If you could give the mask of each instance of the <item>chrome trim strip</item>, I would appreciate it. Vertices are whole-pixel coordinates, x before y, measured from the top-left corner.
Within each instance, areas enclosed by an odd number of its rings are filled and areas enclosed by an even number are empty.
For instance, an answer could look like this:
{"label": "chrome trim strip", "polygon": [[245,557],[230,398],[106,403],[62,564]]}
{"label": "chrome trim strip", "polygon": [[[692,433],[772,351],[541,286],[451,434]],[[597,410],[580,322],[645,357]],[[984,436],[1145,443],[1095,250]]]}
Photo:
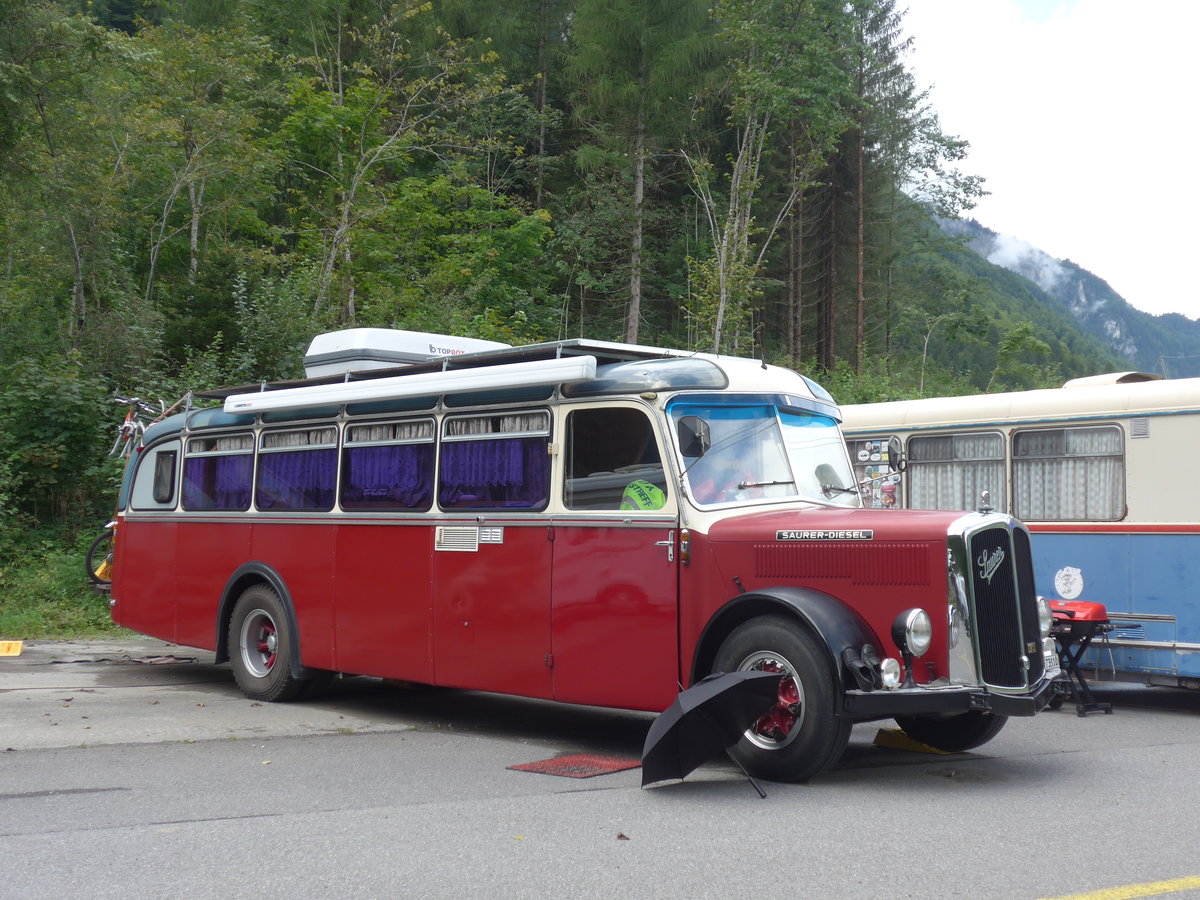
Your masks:
{"label": "chrome trim strip", "polygon": [[388,513],[353,511],[302,517],[284,513],[213,515],[189,514],[150,515],[139,513],[135,515],[123,514],[122,521],[133,523],[191,525],[199,524],[288,525],[334,526],[340,525],[403,526],[432,528],[442,525],[476,524],[501,525],[508,527],[625,527],[635,529],[656,529],[677,527],[676,515],[631,515],[627,512],[599,515],[561,514],[544,512],[520,516],[510,513],[504,516],[469,514],[416,514],[400,517]]}
{"label": "chrome trim strip", "polygon": [[[1003,513],[968,513],[953,521],[947,528],[948,568],[948,595],[951,599],[950,617],[957,608],[962,620],[966,639],[953,649],[949,649],[949,674],[952,682],[981,686],[1001,694],[1023,694],[1033,689],[1042,679],[1032,683],[1026,666],[1023,686],[993,685],[984,681],[981,667],[982,651],[977,625],[973,617],[975,610],[973,567],[975,561],[971,559],[969,549],[973,536],[978,532],[1002,527],[1009,533],[1008,547],[1016,547],[1013,532],[1021,530],[1028,534],[1028,528],[1013,517]],[[1020,597],[1015,594],[1012,598],[1018,628],[1023,632]],[[1011,576],[1016,587],[1020,583],[1015,568]],[[1018,561],[1014,558],[1006,561],[1006,566],[1015,567]],[[971,651],[968,658],[964,645]]]}
{"label": "chrome trim strip", "polygon": [[1108,637],[1092,644],[1092,648],[1103,650],[1106,647],[1121,647],[1133,649],[1139,648],[1161,650],[1171,650],[1177,652],[1195,652],[1200,651],[1200,643],[1159,641],[1139,641]]}

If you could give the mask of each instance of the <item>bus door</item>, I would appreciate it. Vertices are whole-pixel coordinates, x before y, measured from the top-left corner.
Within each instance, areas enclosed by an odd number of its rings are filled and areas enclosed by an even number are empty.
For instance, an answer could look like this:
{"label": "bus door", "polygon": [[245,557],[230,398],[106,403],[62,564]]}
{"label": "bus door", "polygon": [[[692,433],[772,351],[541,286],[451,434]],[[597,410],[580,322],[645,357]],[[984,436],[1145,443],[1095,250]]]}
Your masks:
{"label": "bus door", "polygon": [[548,520],[505,520],[488,517],[481,523],[469,520],[448,521],[435,527],[433,573],[435,588],[434,621],[434,648],[436,684],[547,698],[551,697],[550,658],[550,547]]}
{"label": "bus door", "polygon": [[678,692],[678,526],[676,500],[663,468],[658,441],[646,412],[632,405],[575,409],[565,419],[563,506],[567,509],[553,521],[552,650],[554,699],[561,701],[653,710],[666,708]]}
{"label": "bus door", "polygon": [[438,453],[437,506],[448,515],[438,518],[433,537],[434,657],[436,684],[550,698],[550,518],[543,512],[549,503],[550,467],[550,414],[544,408],[446,416]]}
{"label": "bus door", "polygon": [[[178,525],[171,519],[179,501],[179,463],[182,448],[179,439],[155,444],[135,457],[137,467],[130,489],[126,513],[117,527],[114,548],[119,562],[114,571],[116,578],[112,595],[116,600],[113,619],[120,625],[170,641],[177,640],[177,572],[175,566],[163,561],[189,561],[195,555],[178,553]],[[212,646],[212,615],[205,620],[209,627],[195,646]],[[192,629],[184,629],[189,638],[196,636]],[[137,579],[135,584],[126,585],[125,579]]]}
{"label": "bus door", "polygon": [[347,424],[344,434],[340,502],[345,515],[337,527],[335,617],[337,668],[346,671],[368,671],[383,677],[429,683],[434,681],[432,650],[432,541],[429,512],[434,501],[436,423],[432,416],[416,415],[410,418]]}

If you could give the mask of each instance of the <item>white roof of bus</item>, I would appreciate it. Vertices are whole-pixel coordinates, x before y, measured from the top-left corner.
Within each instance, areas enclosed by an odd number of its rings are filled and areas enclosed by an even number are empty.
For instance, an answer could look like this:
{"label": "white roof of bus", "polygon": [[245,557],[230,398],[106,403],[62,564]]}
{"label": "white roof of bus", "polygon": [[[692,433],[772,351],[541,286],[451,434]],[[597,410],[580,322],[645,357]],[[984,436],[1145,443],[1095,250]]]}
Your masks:
{"label": "white roof of bus", "polygon": [[999,423],[1003,422],[1061,420],[1080,418],[1114,418],[1161,412],[1200,411],[1200,378],[1191,378],[1101,385],[1075,385],[1063,388],[850,405],[841,406],[845,430],[854,431]]}
{"label": "white roof of bus", "polygon": [[[429,393],[439,393],[437,373],[460,372],[471,369],[483,374],[490,368],[522,363],[588,356],[593,357],[598,367],[611,363],[651,360],[698,358],[709,360],[721,368],[729,379],[727,390],[769,393],[788,393],[832,404],[832,400],[818,397],[806,379],[790,369],[765,364],[762,360],[675,349],[579,339],[513,347],[499,345],[495,348],[435,357],[411,365],[328,374],[295,381],[258,384],[196,392],[195,396],[210,399],[225,399],[286,390],[294,394],[318,387],[318,394],[329,386],[381,379],[410,380],[418,379],[428,382]],[[446,390],[454,390],[453,383],[447,382]],[[502,380],[497,381],[496,388],[504,387]]]}

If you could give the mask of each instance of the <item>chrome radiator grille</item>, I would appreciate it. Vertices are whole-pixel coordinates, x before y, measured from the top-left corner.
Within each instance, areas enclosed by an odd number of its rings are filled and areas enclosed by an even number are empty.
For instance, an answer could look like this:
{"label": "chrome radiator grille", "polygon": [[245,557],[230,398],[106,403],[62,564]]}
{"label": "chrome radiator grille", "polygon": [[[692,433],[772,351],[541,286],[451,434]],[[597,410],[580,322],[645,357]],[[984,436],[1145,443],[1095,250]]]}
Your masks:
{"label": "chrome radiator grille", "polygon": [[1042,677],[1043,665],[1029,536],[1022,528],[991,527],[974,532],[969,537],[969,558],[971,562],[971,594],[978,644],[980,673],[983,683],[998,688],[1024,688]]}

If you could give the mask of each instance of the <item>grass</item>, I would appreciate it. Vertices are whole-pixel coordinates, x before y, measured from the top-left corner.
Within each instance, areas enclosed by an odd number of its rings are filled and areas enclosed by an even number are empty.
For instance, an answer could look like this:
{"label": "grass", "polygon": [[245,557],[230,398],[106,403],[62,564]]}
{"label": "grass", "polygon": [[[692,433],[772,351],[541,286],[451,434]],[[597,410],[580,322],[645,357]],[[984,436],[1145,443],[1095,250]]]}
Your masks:
{"label": "grass", "polygon": [[108,611],[108,594],[96,592],[84,573],[83,558],[84,550],[75,547],[43,546],[37,549],[14,553],[0,570],[0,640],[65,639],[128,636],[131,632],[112,623]]}

